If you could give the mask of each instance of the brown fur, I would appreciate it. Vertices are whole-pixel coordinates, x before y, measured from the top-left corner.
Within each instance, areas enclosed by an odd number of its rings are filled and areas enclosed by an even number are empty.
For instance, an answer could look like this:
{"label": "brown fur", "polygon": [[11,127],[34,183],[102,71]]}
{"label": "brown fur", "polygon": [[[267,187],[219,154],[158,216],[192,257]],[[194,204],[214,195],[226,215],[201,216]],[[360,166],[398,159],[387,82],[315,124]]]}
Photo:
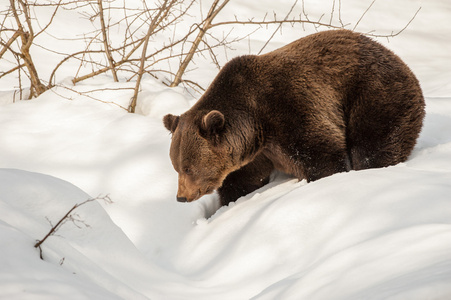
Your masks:
{"label": "brown fur", "polygon": [[389,166],[406,160],[413,148],[422,126],[424,115],[424,101],[418,81],[408,67],[394,53],[365,36],[345,30],[322,32],[308,36],[267,54],[259,56],[244,56],[236,58],[225,65],[201,99],[189,110],[180,116],[166,115],[163,123],[173,134],[170,156],[175,169],[179,174],[179,190],[177,196],[179,201],[192,201],[207,193],[217,189],[220,195],[222,204],[227,204],[265,184],[273,167],[301,179],[314,180],[340,172]]}

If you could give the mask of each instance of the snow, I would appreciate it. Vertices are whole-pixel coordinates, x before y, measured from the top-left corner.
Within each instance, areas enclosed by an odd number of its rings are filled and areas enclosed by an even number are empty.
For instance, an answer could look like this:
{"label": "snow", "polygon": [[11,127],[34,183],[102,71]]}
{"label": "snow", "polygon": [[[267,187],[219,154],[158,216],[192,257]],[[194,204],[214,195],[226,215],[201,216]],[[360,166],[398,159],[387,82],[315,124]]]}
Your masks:
{"label": "snow", "polygon": [[[450,3],[438,0],[420,1],[398,1],[378,0],[356,28],[360,31],[384,33],[401,29],[421,5],[419,15],[402,34],[392,39],[378,40],[399,54],[418,76],[426,96],[427,112],[424,127],[415,149],[408,161],[393,167],[337,174],[308,184],[275,172],[270,184],[225,207],[219,207],[217,195],[210,195],[192,203],[176,203],[177,177],[169,158],[170,136],[160,120],[167,113],[179,114],[191,106],[198,97],[181,88],[169,88],[153,78],[145,77],[136,114],[128,114],[122,107],[127,107],[135,82],[114,83],[109,75],[96,77],[73,86],[69,77],[56,78],[59,85],[36,99],[12,103],[15,81],[5,76],[0,84],[0,299],[329,299],[451,299],[451,42]],[[262,16],[268,11],[284,17],[293,3],[269,1],[230,3],[222,15],[224,19],[238,11],[239,17]],[[235,45],[233,50],[218,56],[222,64],[233,56],[258,52],[275,28],[263,29]],[[79,221],[67,222],[42,245],[43,261],[33,246],[74,204],[107,195],[114,201],[110,205],[101,200],[90,202],[76,209],[74,216]],[[371,1],[349,0],[342,3],[342,18],[352,28]],[[286,26],[281,36],[278,32],[263,52],[269,51],[315,30]],[[218,70],[207,61],[197,57],[196,67],[188,74],[206,87]],[[333,1],[305,1],[305,8],[312,20],[322,15],[328,20]],[[45,66],[61,58],[47,57],[38,62],[43,73],[50,71]],[[247,29],[237,25],[233,34],[245,34]],[[76,24],[73,15],[66,11],[68,24]],[[74,36],[84,28],[74,26]],[[89,98],[79,93],[93,90]]]}

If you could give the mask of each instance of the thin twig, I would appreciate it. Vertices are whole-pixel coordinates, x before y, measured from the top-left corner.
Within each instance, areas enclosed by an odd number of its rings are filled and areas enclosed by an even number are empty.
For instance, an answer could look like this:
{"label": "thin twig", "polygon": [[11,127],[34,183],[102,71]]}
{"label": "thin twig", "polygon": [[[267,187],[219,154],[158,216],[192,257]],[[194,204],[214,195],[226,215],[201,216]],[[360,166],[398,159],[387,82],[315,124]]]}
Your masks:
{"label": "thin twig", "polygon": [[[272,34],[270,37],[265,43],[258,53],[258,55],[261,54],[261,53],[268,44],[272,39],[276,33],[281,27],[283,23],[279,23],[279,25],[276,29]],[[284,21],[287,21],[288,18],[291,13],[296,5],[298,0],[295,0],[294,4],[291,7],[289,11],[284,19]]]}
{"label": "thin twig", "polygon": [[153,19],[149,26],[148,31],[145,38],[141,56],[140,66],[138,72],[138,76],[135,87],[134,93],[131,99],[130,104],[128,111],[134,113],[135,111],[139,89],[142,77],[144,73],[144,67],[146,59],[145,59],[147,51],[147,47],[149,42],[150,37],[153,33],[158,24],[162,22],[166,17],[169,13],[170,9],[176,2],[176,0],[172,0],[168,5],[169,0],[165,0],[165,1],[155,17]]}
{"label": "thin twig", "polygon": [[199,32],[192,45],[190,50],[180,66],[173,81],[170,86],[175,87],[179,85],[182,80],[182,76],[184,73],[188,65],[191,61],[194,55],[197,50],[199,45],[208,29],[209,29],[213,26],[211,24],[213,20],[229,1],[230,0],[225,0],[217,9],[218,3],[219,5],[219,0],[215,0],[211,6],[209,12],[202,28],[199,28]]}
{"label": "thin twig", "polygon": [[356,23],[353,29],[352,30],[354,31],[356,29],[360,22],[363,18],[373,5],[376,1],[377,0],[373,0],[372,3],[371,3],[360,17],[358,21]]}
{"label": "thin twig", "polygon": [[114,81],[117,82],[119,81],[117,75],[115,67],[115,64],[111,53],[108,41],[107,32],[104,19],[104,11],[103,6],[102,4],[103,0],[98,0],[99,14],[100,18],[101,30],[103,38],[104,49],[109,65],[111,71],[113,76]]}
{"label": "thin twig", "polygon": [[[55,87],[60,87],[82,96],[86,97],[92,100],[107,104],[111,104],[116,106],[127,111],[128,109],[125,107],[120,105],[120,104],[110,101],[105,101],[86,94],[92,92],[91,90],[86,92],[80,92],[63,85],[58,85]],[[50,89],[50,91],[65,99],[72,100],[72,99],[60,94],[53,89]],[[111,89],[104,88],[103,91],[109,90]],[[122,88],[125,89],[133,89],[131,88]]]}
{"label": "thin twig", "polygon": [[423,7],[419,7],[418,9],[412,17],[408,22],[403,28],[396,32],[392,32],[391,34],[380,34],[365,33],[365,35],[372,36],[372,37],[387,38],[387,39],[390,38],[400,35],[403,31],[405,31],[415,18],[422,8]]}
{"label": "thin twig", "polygon": [[43,259],[41,246],[47,239],[49,237],[55,234],[55,233],[67,220],[71,219],[71,214],[74,210],[83,205],[90,202],[101,199],[108,203],[112,202],[108,195],[107,195],[103,197],[90,198],[82,202],[74,205],[55,225],[51,227],[50,231],[45,235],[43,239],[37,241],[34,246],[35,248],[39,248],[40,252],[40,258]]}

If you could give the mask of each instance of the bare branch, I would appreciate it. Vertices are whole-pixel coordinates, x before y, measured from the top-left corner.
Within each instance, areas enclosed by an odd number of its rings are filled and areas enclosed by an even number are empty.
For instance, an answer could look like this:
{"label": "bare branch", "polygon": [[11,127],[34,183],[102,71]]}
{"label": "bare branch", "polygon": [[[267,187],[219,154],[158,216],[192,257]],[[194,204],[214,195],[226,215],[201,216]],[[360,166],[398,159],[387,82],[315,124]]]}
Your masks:
{"label": "bare branch", "polygon": [[296,19],[293,19],[289,20],[284,20],[262,21],[251,21],[253,20],[247,21],[228,21],[216,23],[212,24],[211,27],[236,24],[239,25],[256,25],[260,26],[264,25],[285,24],[293,24],[297,23],[304,24],[310,24],[318,26],[322,26],[327,28],[342,29],[342,27],[333,25],[330,24],[317,21],[306,20]]}
{"label": "bare branch", "polygon": [[181,81],[182,76],[184,73],[188,65],[192,59],[201,41],[208,29],[212,28],[211,24],[213,20],[229,1],[230,0],[225,0],[217,9],[218,3],[219,5],[219,0],[215,0],[210,8],[210,10],[204,22],[204,26],[199,29],[199,33],[194,41],[190,50],[188,54],[185,58],[180,66],[174,79],[170,87],[178,86]]}
{"label": "bare branch", "polygon": [[21,38],[21,49],[20,56],[24,61],[25,65],[29,71],[29,75],[31,83],[30,92],[29,98],[40,95],[49,88],[41,83],[34,63],[30,54],[30,48],[33,43],[34,35],[31,23],[31,18],[29,14],[29,10],[27,4],[20,0],[18,1],[22,8],[26,23],[28,27],[28,31],[25,31],[21,21],[15,5],[14,0],[10,0],[10,9],[11,9],[18,28],[17,33],[18,31]]}
{"label": "bare branch", "polygon": [[356,23],[353,29],[352,30],[354,31],[356,29],[360,22],[366,14],[371,8],[376,1],[377,0],[373,0],[371,4],[369,6],[360,17],[358,21]]}
{"label": "bare branch", "polygon": [[[95,92],[97,90],[91,90],[88,92],[80,92],[76,90],[63,85],[59,85],[56,87],[60,87],[82,96],[86,97],[92,100],[100,102],[107,104],[115,105],[116,106],[127,111],[129,110],[125,107],[124,107],[117,103],[110,101],[105,101],[94,97],[88,94],[89,93]],[[72,99],[58,93],[55,89],[51,89],[50,91],[58,95],[63,98],[70,100],[72,100]],[[114,89],[116,90],[131,89],[133,88],[117,88],[119,89]],[[102,91],[112,90],[113,89],[109,89],[105,88],[106,89],[102,89]]]}
{"label": "bare branch", "polygon": [[106,196],[102,197],[91,198],[86,200],[83,202],[76,204],[58,221],[55,225],[51,227],[50,231],[47,233],[43,239],[39,240],[35,243],[34,247],[40,249],[40,258],[43,259],[41,245],[45,242],[47,238],[55,234],[55,233],[63,224],[69,220],[74,220],[71,215],[74,210],[83,205],[90,202],[95,201],[100,199],[105,201],[107,203],[113,203],[107,194]]}
{"label": "bare branch", "polygon": [[11,47],[12,43],[20,36],[20,32],[19,31],[15,31],[13,35],[8,41],[9,42],[3,43],[3,42],[1,43],[3,46],[2,50],[0,52],[0,58],[2,57],[5,52],[9,50],[13,52],[10,47]]}
{"label": "bare branch", "polygon": [[1,73],[3,74],[0,74],[0,78],[1,78],[7,75],[16,71],[25,66],[24,64],[19,64],[21,65],[18,65],[8,71],[4,72]]}
{"label": "bare branch", "polygon": [[145,59],[147,51],[147,48],[150,37],[159,23],[169,14],[171,8],[176,2],[176,0],[172,0],[169,2],[169,0],[165,0],[165,1],[155,17],[153,19],[149,26],[148,31],[146,35],[142,51],[140,64],[137,81],[135,87],[134,94],[133,94],[129,108],[129,112],[134,113],[136,107],[138,94],[141,81],[144,71]]}
{"label": "bare branch", "polygon": [[423,7],[419,7],[415,13],[405,26],[403,28],[396,32],[391,32],[393,33],[386,35],[388,34],[381,35],[383,34],[378,34],[366,33],[365,35],[371,36],[374,37],[378,37],[391,38],[399,35],[409,27],[409,26],[416,17],[422,8]]}
{"label": "bare branch", "polygon": [[99,14],[100,18],[102,37],[103,35],[104,50],[108,60],[110,69],[112,72],[113,78],[115,82],[118,82],[118,79],[117,74],[115,68],[115,64],[113,58],[111,54],[109,45],[107,35],[104,18],[104,12],[102,4],[103,0],[98,0]]}
{"label": "bare branch", "polygon": [[55,74],[56,72],[63,63],[70,59],[82,54],[91,53],[101,53],[104,51],[98,50],[99,51],[89,50],[84,50],[82,51],[76,52],[66,57],[57,64],[51,73],[49,80],[50,85],[55,83],[51,83],[54,81]]}
{"label": "bare branch", "polygon": [[[60,8],[62,0],[58,0],[60,1],[56,4],[55,5],[55,9],[52,14],[50,19],[46,25],[36,34],[35,33],[35,37],[39,36],[42,33],[50,26],[54,19],[59,8]],[[38,18],[37,21],[39,21]]]}
{"label": "bare branch", "polygon": [[[283,23],[279,23],[279,25],[276,29],[272,34],[270,37],[263,46],[258,53],[258,54],[262,54],[261,53],[268,44],[272,39],[276,33],[281,27]],[[284,19],[284,23],[285,22],[287,21],[289,16],[293,10],[297,3],[297,0],[295,0],[294,4],[291,7],[289,11]]]}

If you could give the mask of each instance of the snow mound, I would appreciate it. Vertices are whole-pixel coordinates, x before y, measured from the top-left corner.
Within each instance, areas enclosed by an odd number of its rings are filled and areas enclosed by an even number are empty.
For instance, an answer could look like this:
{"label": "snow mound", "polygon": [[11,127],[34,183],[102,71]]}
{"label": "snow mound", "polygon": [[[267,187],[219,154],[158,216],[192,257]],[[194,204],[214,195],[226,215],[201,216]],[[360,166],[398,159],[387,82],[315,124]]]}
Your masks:
{"label": "snow mound", "polygon": [[[11,169],[0,169],[0,192],[2,196],[0,202],[0,238],[7,242],[1,247],[0,264],[1,273],[0,288],[2,296],[9,299],[86,299],[147,299],[130,286],[142,285],[145,291],[144,283],[140,278],[148,277],[150,269],[157,271],[138,251],[118,226],[114,224],[109,216],[97,201],[89,202],[73,211],[72,215],[75,220],[64,223],[57,232],[46,240],[41,247],[44,261],[40,259],[40,251],[33,247],[37,240],[41,240],[60,219],[76,204],[93,198],[68,182],[46,175]],[[145,278],[150,281],[156,278]]]}

